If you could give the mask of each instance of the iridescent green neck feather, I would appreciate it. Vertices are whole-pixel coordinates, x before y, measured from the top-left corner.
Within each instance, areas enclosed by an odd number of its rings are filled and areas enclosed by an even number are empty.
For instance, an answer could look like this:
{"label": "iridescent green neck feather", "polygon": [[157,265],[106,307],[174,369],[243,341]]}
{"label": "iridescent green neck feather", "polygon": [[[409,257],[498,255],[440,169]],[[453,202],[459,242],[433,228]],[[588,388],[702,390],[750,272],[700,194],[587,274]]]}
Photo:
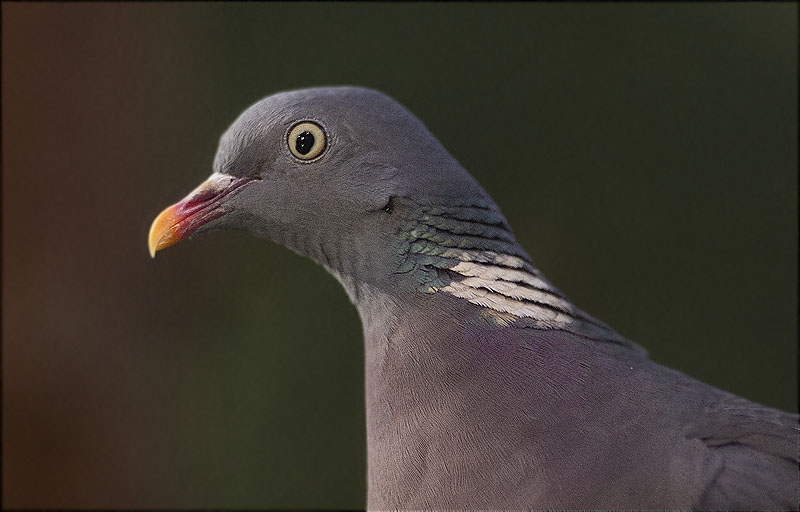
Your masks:
{"label": "iridescent green neck feather", "polygon": [[412,274],[419,291],[426,293],[445,293],[479,306],[487,317],[495,321],[498,325],[563,330],[593,339],[631,345],[627,341],[609,327],[572,305],[533,265],[529,257],[516,241],[507,222],[492,203],[481,200],[439,206],[436,202],[426,201],[422,203],[406,201],[408,207],[402,209],[407,219],[398,234],[399,244],[395,274]]}

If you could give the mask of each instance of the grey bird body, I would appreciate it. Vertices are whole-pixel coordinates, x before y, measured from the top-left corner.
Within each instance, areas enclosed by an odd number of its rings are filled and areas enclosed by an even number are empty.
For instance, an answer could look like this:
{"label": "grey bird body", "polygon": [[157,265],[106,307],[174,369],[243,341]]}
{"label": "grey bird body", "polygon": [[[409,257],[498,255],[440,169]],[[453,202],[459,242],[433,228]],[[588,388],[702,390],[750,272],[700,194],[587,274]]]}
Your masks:
{"label": "grey bird body", "polygon": [[[574,306],[535,268],[491,198],[411,113],[389,98],[372,90],[345,87],[300,90],[273,95],[250,107],[223,135],[215,162],[215,188],[226,179],[237,187],[189,231],[240,227],[275,241],[319,262],[341,282],[359,312],[364,327],[368,457],[368,506],[372,509],[415,508],[572,508],[789,509],[798,507],[798,416],[748,402],[648,360],[644,350]],[[311,153],[294,134],[311,122],[304,134],[325,140],[321,154]],[[168,245],[160,227],[151,236],[151,249]]]}
{"label": "grey bird body", "polygon": [[367,395],[370,508],[525,508],[588,509],[793,508],[797,506],[796,418],[746,401],[707,386],[623,348],[601,344],[563,331],[507,327],[499,337],[494,327],[469,325],[469,312],[447,303],[426,305],[425,312],[447,307],[447,315],[408,315],[409,308],[397,308],[398,322],[367,329]]}

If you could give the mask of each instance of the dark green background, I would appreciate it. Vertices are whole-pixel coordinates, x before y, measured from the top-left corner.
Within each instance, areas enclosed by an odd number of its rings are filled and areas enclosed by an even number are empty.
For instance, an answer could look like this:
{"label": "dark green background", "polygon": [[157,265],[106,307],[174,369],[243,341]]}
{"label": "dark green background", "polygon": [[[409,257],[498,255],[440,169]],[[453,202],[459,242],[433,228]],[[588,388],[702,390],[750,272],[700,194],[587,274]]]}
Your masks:
{"label": "dark green background", "polygon": [[278,90],[328,84],[355,84],[382,89],[416,113],[498,202],[538,267],[577,304],[648,349],[653,359],[749,399],[784,409],[797,410],[797,4],[358,4],[2,4],[3,423],[3,506],[16,507],[362,507],[365,493],[362,344],[359,319],[340,286],[319,267],[273,244],[239,233],[216,232],[178,245],[149,260],[145,240],[152,217],[207,177],[220,133],[249,104]]}

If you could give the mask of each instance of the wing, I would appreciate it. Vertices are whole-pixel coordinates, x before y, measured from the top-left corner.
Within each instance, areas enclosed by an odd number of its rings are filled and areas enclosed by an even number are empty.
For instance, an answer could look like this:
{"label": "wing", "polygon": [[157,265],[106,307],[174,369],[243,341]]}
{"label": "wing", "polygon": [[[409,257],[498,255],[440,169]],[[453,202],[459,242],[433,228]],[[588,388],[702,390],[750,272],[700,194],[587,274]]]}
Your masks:
{"label": "wing", "polygon": [[798,453],[798,441],[800,434],[800,426],[797,415],[765,407],[737,397],[730,396],[723,401],[706,408],[701,416],[692,435],[706,444],[714,463],[715,472],[699,503],[699,507],[705,509],[765,509],[798,510],[800,488],[800,457]]}

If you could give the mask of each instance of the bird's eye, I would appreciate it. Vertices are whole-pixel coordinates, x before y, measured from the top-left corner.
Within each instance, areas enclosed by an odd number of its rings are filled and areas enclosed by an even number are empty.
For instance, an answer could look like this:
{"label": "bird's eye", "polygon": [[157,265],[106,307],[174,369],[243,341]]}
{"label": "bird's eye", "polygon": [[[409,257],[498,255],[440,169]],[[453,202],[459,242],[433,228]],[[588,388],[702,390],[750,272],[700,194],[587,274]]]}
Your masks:
{"label": "bird's eye", "polygon": [[320,126],[312,122],[305,121],[297,124],[289,131],[287,142],[291,153],[300,160],[309,161],[319,157],[325,151],[327,142],[325,133]]}

